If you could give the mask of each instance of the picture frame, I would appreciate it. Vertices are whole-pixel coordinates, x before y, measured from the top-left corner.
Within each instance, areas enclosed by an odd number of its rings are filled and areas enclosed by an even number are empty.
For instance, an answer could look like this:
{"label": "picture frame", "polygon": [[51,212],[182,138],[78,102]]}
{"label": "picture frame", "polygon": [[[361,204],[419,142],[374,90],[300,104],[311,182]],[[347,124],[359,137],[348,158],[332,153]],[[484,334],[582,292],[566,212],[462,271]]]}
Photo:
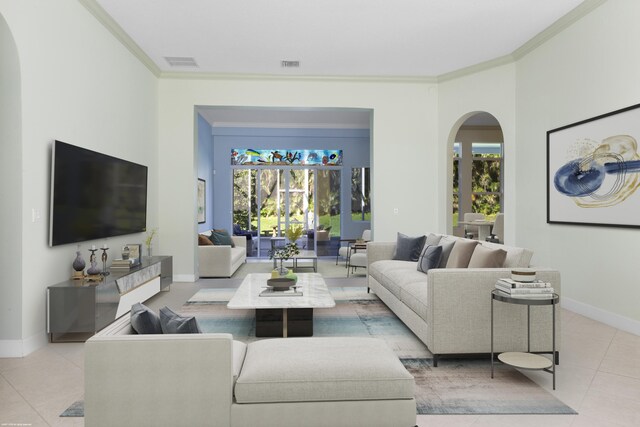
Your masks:
{"label": "picture frame", "polygon": [[131,265],[131,266],[135,266],[140,265],[141,261],[142,253],[142,245],[141,243],[138,243],[134,244],[126,244],[125,246],[129,248],[129,259],[132,260]]}
{"label": "picture frame", "polygon": [[198,224],[206,223],[206,182],[204,179],[198,178],[197,187],[197,216]]}
{"label": "picture frame", "polygon": [[640,137],[640,104],[634,105],[547,131],[547,224],[558,224],[640,228],[640,217],[637,213],[640,209],[640,155],[638,151],[638,141]]}

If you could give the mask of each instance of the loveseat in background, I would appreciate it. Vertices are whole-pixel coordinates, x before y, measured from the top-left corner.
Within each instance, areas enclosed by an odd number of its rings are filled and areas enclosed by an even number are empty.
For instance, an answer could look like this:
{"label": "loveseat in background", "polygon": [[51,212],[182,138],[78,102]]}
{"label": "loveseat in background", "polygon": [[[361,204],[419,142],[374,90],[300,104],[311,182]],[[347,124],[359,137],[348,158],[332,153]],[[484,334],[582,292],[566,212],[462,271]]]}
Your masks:
{"label": "loveseat in background", "polygon": [[[510,277],[512,268],[531,267],[530,263],[533,253],[527,249],[485,242],[478,243],[488,249],[501,249],[508,252],[502,268],[430,268],[426,274],[417,269],[418,262],[393,260],[397,242],[368,242],[368,286],[414,333],[434,355],[435,367],[440,356],[477,353],[491,353],[491,293],[498,279]],[[525,306],[495,302],[494,327],[494,352],[527,351],[527,311]],[[531,352],[552,351],[552,323],[551,306],[531,307]],[[537,278],[550,283],[556,293],[560,294],[560,274],[557,270],[536,267]],[[556,349],[560,349],[559,340],[560,316],[556,312]],[[455,236],[441,235],[440,244],[460,239],[469,241]]]}
{"label": "loveseat in background", "polygon": [[[230,236],[235,246],[225,245],[198,245],[197,252],[198,250],[199,273],[200,277],[231,277],[240,266],[245,263],[247,258],[246,247],[247,241],[245,236]],[[207,238],[211,234],[211,230],[199,234]]]}

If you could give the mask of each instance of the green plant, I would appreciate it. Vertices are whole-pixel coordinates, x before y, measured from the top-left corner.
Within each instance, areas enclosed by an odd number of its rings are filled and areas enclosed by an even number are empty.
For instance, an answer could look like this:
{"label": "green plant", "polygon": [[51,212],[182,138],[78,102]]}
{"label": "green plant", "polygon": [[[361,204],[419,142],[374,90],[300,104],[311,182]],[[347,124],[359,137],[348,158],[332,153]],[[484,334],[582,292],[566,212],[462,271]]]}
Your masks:
{"label": "green plant", "polygon": [[285,237],[290,241],[288,242],[294,243],[302,236],[304,231],[301,225],[293,225],[286,229],[284,235],[285,233]]}
{"label": "green plant", "polygon": [[152,241],[154,237],[158,230],[157,226],[156,228],[154,228],[146,234],[145,244],[147,248],[151,247]]}

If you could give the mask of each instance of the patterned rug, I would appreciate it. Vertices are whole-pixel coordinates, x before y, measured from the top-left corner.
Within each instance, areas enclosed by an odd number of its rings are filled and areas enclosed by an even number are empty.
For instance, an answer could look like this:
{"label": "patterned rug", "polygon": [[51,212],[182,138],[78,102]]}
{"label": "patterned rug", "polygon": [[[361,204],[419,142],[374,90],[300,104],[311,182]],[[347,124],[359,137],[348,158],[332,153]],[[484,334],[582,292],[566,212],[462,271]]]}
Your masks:
{"label": "patterned rug", "polygon": [[[488,358],[472,359],[440,359],[438,368],[432,367],[432,355],[423,344],[375,295],[366,293],[366,288],[356,287],[329,287],[336,302],[335,308],[314,310],[314,336],[372,336],[386,341],[416,380],[416,398],[418,414],[576,414],[576,412],[515,369],[499,363],[495,366],[494,379],[490,378],[490,364]],[[201,289],[182,308],[182,314],[196,316],[200,328],[205,332],[224,332],[233,334],[234,338],[246,342],[255,341],[254,310],[231,310],[226,308],[226,304],[236,289]]]}

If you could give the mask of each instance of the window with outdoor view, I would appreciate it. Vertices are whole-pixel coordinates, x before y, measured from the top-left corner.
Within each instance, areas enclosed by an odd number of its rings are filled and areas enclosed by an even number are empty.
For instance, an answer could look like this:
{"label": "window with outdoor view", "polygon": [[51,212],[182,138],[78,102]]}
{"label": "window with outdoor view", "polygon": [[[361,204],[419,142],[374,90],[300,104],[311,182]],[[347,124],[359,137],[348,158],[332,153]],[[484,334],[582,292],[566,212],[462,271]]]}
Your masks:
{"label": "window with outdoor view", "polygon": [[351,215],[353,221],[371,221],[370,188],[370,168],[366,167],[362,167],[360,168],[353,168],[351,176]]}
{"label": "window with outdoor view", "polygon": [[488,220],[493,220],[496,214],[501,212],[502,194],[502,143],[478,143],[464,144],[456,142],[453,147],[453,168],[452,203],[453,225],[457,227],[459,216],[465,212],[483,213]]}

